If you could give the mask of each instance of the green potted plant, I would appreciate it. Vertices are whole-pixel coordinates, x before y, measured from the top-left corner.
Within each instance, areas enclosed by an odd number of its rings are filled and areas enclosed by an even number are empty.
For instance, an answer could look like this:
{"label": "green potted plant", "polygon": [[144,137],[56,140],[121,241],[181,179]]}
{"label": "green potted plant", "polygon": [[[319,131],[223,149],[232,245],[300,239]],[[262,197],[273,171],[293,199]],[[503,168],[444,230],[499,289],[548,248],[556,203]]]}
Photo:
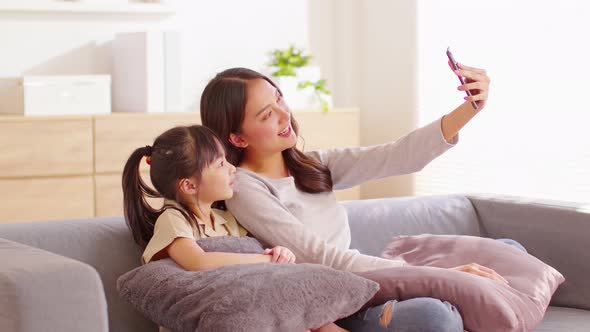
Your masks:
{"label": "green potted plant", "polygon": [[326,86],[326,79],[321,79],[315,82],[307,81],[300,82],[297,87],[299,91],[308,88],[312,88],[315,95],[320,104],[322,110],[325,112],[329,111],[331,106],[327,96],[331,96],[331,92]]}
{"label": "green potted plant", "polygon": [[296,70],[309,64],[312,58],[311,55],[306,55],[302,49],[299,49],[292,45],[286,49],[275,49],[270,52],[270,59],[267,65],[276,70],[271,74],[275,77],[290,76],[297,76]]}
{"label": "green potted plant", "polygon": [[319,67],[310,65],[312,56],[303,52],[305,51],[292,45],[285,49],[276,49],[269,52],[269,60],[267,64],[272,70],[272,76],[281,89],[286,100],[293,109],[310,109],[319,108],[324,111],[328,111],[331,105],[331,92],[326,88],[326,79],[321,79]]}

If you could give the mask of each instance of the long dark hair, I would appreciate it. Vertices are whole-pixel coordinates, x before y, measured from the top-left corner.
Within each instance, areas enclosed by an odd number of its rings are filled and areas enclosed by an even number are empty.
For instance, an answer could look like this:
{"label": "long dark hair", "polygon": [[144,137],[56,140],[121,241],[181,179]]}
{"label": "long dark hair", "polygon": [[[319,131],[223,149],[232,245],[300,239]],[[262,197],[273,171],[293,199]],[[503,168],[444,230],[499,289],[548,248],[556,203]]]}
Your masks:
{"label": "long dark hair", "polygon": [[[224,155],[223,146],[213,131],[203,126],[195,125],[191,126],[179,126],[168,130],[156,138],[152,146],[141,147],[132,152],[125,165],[122,177],[122,183],[124,206],[124,214],[135,241],[140,247],[145,248],[153,234],[155,222],[166,208],[175,208],[181,212],[187,220],[197,227],[197,223],[194,215],[186,204],[181,201],[178,192],[178,184],[181,179],[195,177],[200,183],[202,171],[215,160]],[[150,157],[150,179],[155,189],[150,188],[142,179],[140,175],[140,164],[144,157]],[[180,205],[181,209],[166,204],[161,209],[155,209],[148,204],[147,197],[158,198],[163,198],[176,201]]]}
{"label": "long dark hair", "polygon": [[[228,161],[237,166],[243,161],[245,150],[237,147],[229,142],[230,133],[240,133],[242,124],[245,114],[245,108],[247,100],[247,82],[256,79],[264,79],[277,89],[282,96],[282,93],[275,83],[267,77],[255,71],[245,68],[231,68],[217,74],[206,86],[201,97],[200,108],[202,124],[210,128],[218,134],[225,147]],[[282,152],[286,164],[295,181],[297,188],[308,193],[315,193],[332,191],[332,180],[330,170],[316,159],[310,157],[295,147],[291,147]],[[299,136],[298,124],[293,116],[291,116],[291,125],[295,133]]]}

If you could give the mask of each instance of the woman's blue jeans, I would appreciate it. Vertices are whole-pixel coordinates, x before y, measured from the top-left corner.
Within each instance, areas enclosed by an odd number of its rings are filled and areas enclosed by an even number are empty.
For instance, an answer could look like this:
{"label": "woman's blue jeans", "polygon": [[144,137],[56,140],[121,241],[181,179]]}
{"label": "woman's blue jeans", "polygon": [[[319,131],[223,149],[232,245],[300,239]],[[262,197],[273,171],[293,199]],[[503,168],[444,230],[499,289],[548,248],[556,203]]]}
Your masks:
{"label": "woman's blue jeans", "polygon": [[[456,308],[448,302],[433,298],[421,297],[401,301],[391,300],[381,305],[368,308],[336,322],[337,325],[352,332],[375,332],[379,331],[396,332],[463,332],[463,322],[461,316]],[[515,247],[525,252],[527,251],[521,244],[511,239],[498,239],[498,240]]]}

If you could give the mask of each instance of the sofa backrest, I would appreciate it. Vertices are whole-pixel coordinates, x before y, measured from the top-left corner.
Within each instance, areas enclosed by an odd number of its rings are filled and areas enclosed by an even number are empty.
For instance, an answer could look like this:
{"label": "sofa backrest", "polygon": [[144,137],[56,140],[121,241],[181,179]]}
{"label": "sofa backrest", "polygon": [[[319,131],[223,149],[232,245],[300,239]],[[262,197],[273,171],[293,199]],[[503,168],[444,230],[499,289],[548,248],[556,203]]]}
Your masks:
{"label": "sofa backrest", "polygon": [[[111,332],[126,331],[157,331],[157,326],[145,318],[129,305],[121,300],[116,289],[116,281],[119,276],[140,265],[141,250],[133,241],[123,217],[112,217],[54,221],[0,223],[0,237],[32,246],[84,262],[95,268],[101,277],[104,287],[108,306],[109,328]],[[481,235],[478,221],[470,201],[465,196],[433,196],[425,197],[392,198],[351,201],[343,203],[348,213],[352,236],[351,247],[367,254],[379,256],[387,243],[396,235],[408,235],[425,233],[438,234],[452,234]]]}
{"label": "sofa backrest", "polygon": [[552,299],[552,305],[590,310],[590,252],[588,248],[590,229],[590,212],[587,204],[581,203],[554,201],[511,196],[487,195],[480,194],[469,197],[473,204],[481,221],[483,228],[494,238],[511,238],[521,243],[530,254],[555,268],[564,275],[566,280],[557,290]]}
{"label": "sofa backrest", "polygon": [[119,296],[116,289],[116,280],[122,274],[140,265],[141,250],[134,242],[122,216],[111,218],[97,218],[74,220],[31,222],[0,223],[0,237],[42,249],[86,263],[95,268],[101,277],[107,299],[109,322],[109,331],[114,332],[141,331],[157,331],[157,326],[145,318],[130,305],[124,302]]}
{"label": "sofa backrest", "polygon": [[460,195],[436,195],[437,196],[401,197],[347,201],[342,203],[347,210],[351,232],[351,248],[356,249],[365,254],[379,256],[387,244],[391,242],[392,238],[399,235],[416,235],[424,233],[435,234],[447,234],[481,236],[485,236],[472,204],[467,197]]}

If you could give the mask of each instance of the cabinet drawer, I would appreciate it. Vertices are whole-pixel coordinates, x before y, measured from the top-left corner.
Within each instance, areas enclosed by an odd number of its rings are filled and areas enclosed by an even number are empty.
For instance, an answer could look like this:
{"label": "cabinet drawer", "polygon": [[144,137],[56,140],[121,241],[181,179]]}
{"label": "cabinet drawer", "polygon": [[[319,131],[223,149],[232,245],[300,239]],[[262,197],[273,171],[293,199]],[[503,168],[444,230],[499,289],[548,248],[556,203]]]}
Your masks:
{"label": "cabinet drawer", "polygon": [[88,118],[72,120],[66,119],[56,120],[28,119],[0,122],[0,167],[2,171],[0,178],[42,176],[53,175],[86,174],[90,175],[93,171],[92,119]]}
{"label": "cabinet drawer", "polygon": [[[112,172],[122,172],[125,163],[130,155],[136,148],[152,144],[155,138],[166,130],[178,125],[191,125],[200,123],[200,113],[192,112],[190,113],[156,113],[147,115],[145,114],[115,114],[103,117],[97,116],[95,119],[95,151],[96,161],[95,165],[97,173]],[[142,163],[142,170],[147,170],[145,163]]]}
{"label": "cabinet drawer", "polygon": [[[119,216],[123,215],[123,201],[122,182],[121,175],[96,175],[95,179],[96,187],[96,217],[111,216]],[[163,199],[158,199],[148,198],[148,202],[154,207],[159,208],[163,205]],[[149,179],[149,173],[142,173],[142,177],[151,187],[151,182]]]}
{"label": "cabinet drawer", "polygon": [[82,177],[46,178],[14,179],[0,179],[0,201],[2,205],[2,214],[0,214],[0,221],[15,221],[48,220],[94,217],[94,211],[93,180],[91,176]]}

